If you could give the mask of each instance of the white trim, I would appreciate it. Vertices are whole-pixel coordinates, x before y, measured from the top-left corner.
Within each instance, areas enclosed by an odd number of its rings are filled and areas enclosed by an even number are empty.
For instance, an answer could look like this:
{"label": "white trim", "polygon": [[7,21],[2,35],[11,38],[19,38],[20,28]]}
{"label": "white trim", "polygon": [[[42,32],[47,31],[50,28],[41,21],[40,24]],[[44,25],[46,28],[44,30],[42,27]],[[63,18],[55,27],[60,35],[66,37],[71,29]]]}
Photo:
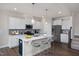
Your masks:
{"label": "white trim", "polygon": [[8,47],[8,45],[2,45],[4,46],[0,46],[0,50],[2,48]]}

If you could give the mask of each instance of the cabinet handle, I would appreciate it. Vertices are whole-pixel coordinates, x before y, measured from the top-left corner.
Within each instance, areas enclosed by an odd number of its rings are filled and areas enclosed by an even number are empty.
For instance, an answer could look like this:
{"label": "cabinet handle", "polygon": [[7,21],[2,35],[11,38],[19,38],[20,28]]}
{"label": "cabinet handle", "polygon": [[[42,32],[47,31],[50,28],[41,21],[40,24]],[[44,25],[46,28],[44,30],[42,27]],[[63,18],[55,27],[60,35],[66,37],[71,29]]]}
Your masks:
{"label": "cabinet handle", "polygon": [[36,47],[40,47],[40,45],[35,45],[37,46],[33,46]]}
{"label": "cabinet handle", "polygon": [[48,44],[48,42],[47,42],[43,44]]}
{"label": "cabinet handle", "polygon": [[40,47],[40,45],[31,45],[35,47]]}
{"label": "cabinet handle", "polygon": [[36,43],[32,43],[32,46],[36,47],[40,47],[40,44]]}
{"label": "cabinet handle", "polygon": [[48,44],[48,42],[42,41],[43,44]]}

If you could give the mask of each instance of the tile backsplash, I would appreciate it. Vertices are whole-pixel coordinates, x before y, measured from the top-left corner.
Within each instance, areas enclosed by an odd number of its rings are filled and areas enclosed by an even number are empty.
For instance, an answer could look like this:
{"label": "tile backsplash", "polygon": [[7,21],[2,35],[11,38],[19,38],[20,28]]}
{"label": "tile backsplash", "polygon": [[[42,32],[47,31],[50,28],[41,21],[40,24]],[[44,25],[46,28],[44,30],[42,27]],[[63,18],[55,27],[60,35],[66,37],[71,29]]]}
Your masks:
{"label": "tile backsplash", "polygon": [[[9,35],[22,35],[27,31],[29,30],[25,29],[9,29]],[[29,31],[33,31],[35,33],[40,32],[40,29],[32,29]],[[38,31],[35,31],[36,30]]]}
{"label": "tile backsplash", "polygon": [[25,30],[26,29],[9,29],[9,34],[11,35],[15,35],[24,34]]}

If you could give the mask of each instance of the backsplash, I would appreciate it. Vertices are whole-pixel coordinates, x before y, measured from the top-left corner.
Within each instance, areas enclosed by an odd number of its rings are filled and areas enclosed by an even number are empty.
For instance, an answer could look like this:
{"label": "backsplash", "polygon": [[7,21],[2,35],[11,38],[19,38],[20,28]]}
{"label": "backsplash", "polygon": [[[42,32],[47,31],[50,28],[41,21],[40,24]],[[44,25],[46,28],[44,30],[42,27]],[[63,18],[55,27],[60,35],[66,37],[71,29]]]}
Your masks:
{"label": "backsplash", "polygon": [[[29,30],[27,29],[9,29],[9,35],[22,35],[27,31]],[[40,29],[32,29],[29,31],[33,31],[35,33],[40,33]],[[38,31],[35,31],[36,30]]]}
{"label": "backsplash", "polygon": [[24,34],[25,30],[26,29],[9,29],[9,35],[15,35]]}

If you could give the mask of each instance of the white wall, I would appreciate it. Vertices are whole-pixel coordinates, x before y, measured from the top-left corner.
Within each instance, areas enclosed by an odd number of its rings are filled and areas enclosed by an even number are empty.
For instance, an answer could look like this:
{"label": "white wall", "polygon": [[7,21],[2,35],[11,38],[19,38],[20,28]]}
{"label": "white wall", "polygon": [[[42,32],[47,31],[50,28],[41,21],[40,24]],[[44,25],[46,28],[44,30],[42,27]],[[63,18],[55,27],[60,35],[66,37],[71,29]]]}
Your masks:
{"label": "white wall", "polygon": [[79,35],[79,13],[75,13],[77,14],[73,14],[73,35]]}
{"label": "white wall", "polygon": [[0,11],[0,48],[6,46],[7,46],[8,40],[8,20],[7,22],[8,18],[7,12],[2,11],[1,9]]}
{"label": "white wall", "polygon": [[9,23],[9,17],[11,16],[15,16],[20,17],[22,15],[15,12],[9,12],[4,10],[0,10],[0,48],[7,47],[8,46],[8,42],[9,34],[8,36]]}

